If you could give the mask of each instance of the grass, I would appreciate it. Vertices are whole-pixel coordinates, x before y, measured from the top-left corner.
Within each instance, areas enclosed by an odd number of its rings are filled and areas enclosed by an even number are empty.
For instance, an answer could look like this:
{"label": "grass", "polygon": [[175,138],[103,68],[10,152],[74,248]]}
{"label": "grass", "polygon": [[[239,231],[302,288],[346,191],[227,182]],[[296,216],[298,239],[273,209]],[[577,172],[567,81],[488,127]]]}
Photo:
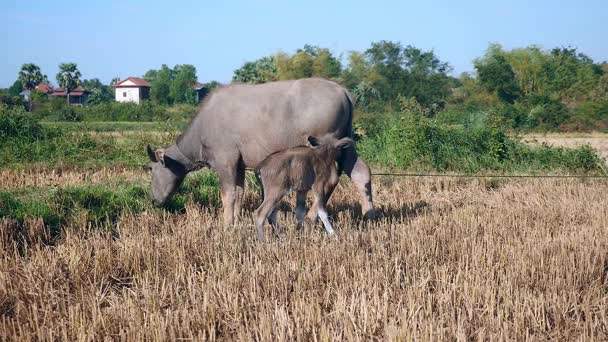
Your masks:
{"label": "grass", "polygon": [[[354,126],[359,138],[357,147],[363,159],[369,162],[376,169],[392,168],[411,171],[436,172],[479,173],[483,172],[512,173],[605,174],[605,163],[596,152],[587,146],[570,148],[528,145],[510,136],[502,129],[484,126],[476,127],[451,126],[430,119],[415,119],[397,116],[392,118],[368,119],[360,121]],[[51,132],[35,139],[15,138],[0,146],[0,168],[28,169],[34,167],[59,168],[96,168],[109,166],[139,168],[148,162],[144,149],[146,144],[165,146],[173,143],[179,132],[174,126],[166,132],[154,130],[166,124],[142,124],[142,131],[135,131],[132,123],[99,123],[95,128],[87,123],[70,123],[52,124],[46,123],[38,127],[44,132]],[[125,129],[117,131],[111,129]]]}
{"label": "grass", "polygon": [[145,132],[131,134],[103,135],[93,135],[89,133],[71,133],[67,132],[48,138],[30,141],[15,139],[8,143],[0,146],[0,168],[30,168],[35,165],[51,168],[64,167],[77,167],[86,168],[91,167],[114,166],[143,167],[148,161],[144,145],[149,144],[156,146],[166,145],[172,143],[177,135],[177,132],[169,133]]}
{"label": "grass", "polygon": [[592,133],[582,133],[564,133],[534,134],[526,134],[522,137],[524,141],[534,144],[546,144],[550,146],[573,148],[581,146],[588,145],[594,148],[600,156],[602,156],[605,161],[608,156],[608,134],[596,132]]}
{"label": "grass", "polygon": [[[338,234],[337,240],[324,237],[320,225],[308,225],[302,233],[296,233],[293,211],[281,212],[279,219],[285,233],[266,244],[257,243],[250,215],[261,199],[249,186],[242,222],[229,228],[221,223],[218,205],[212,200],[202,206],[188,199],[183,210],[171,212],[147,207],[120,215],[111,231],[95,229],[85,220],[71,219],[62,229],[61,239],[48,241],[38,220],[3,220],[0,224],[0,339],[21,340],[59,339],[66,340],[136,339],[281,340],[604,340],[608,338],[608,230],[608,185],[604,182],[555,179],[504,181],[488,180],[375,178],[373,189],[380,219],[371,223],[360,221],[356,195],[351,184],[342,182],[330,202],[330,215]],[[118,194],[129,186],[114,178],[135,177],[127,184],[140,184],[131,171],[109,169],[85,174],[88,178],[78,183],[74,171],[67,171],[65,184],[60,176],[50,181],[62,198],[76,199],[76,207],[86,202],[77,191],[109,191]],[[24,186],[11,189],[13,196],[44,199],[33,186],[42,182],[31,170],[31,177],[21,176],[18,171],[5,171],[5,181],[13,175]],[[214,187],[215,177],[202,173],[187,185],[189,191]],[[293,208],[293,198],[282,206],[282,210]]]}
{"label": "grass", "polygon": [[170,122],[151,122],[107,121],[68,122],[64,121],[42,121],[41,123],[43,127],[54,128],[69,132],[163,132],[180,131],[186,128],[188,121]]}
{"label": "grass", "polygon": [[503,173],[532,173],[605,174],[605,164],[596,151],[587,145],[569,149],[545,145],[541,146],[528,145],[511,136],[503,129],[490,123],[473,126],[456,126],[443,123],[435,119],[431,119],[409,113],[403,113],[387,117],[363,119],[354,129],[359,138],[357,147],[363,159],[377,165],[405,170],[469,173],[473,174],[488,171]]}
{"label": "grass", "polygon": [[[189,175],[178,191],[162,209],[153,209],[149,196],[149,184],[142,178],[145,174],[138,174],[127,180],[116,177],[113,171],[109,170],[107,174],[113,175],[99,182],[93,183],[85,181],[72,183],[70,177],[64,180],[60,177],[61,181],[55,184],[49,184],[38,186],[21,183],[22,186],[0,191],[0,218],[11,219],[22,225],[28,219],[40,219],[55,232],[61,227],[79,222],[84,222],[88,225],[97,227],[103,230],[112,230],[120,217],[125,213],[136,214],[146,210],[165,210],[169,212],[183,212],[187,205],[202,205],[216,207],[220,206],[219,180],[215,173],[207,172],[199,172]],[[10,183],[17,183],[24,178],[19,170],[15,172],[4,172],[0,177]]]}

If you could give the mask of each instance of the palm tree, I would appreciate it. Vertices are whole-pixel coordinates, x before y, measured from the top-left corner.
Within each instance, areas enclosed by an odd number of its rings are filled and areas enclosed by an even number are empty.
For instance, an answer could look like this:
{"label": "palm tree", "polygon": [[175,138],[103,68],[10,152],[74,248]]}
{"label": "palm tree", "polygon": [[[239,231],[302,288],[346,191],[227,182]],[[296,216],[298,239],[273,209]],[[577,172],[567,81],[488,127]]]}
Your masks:
{"label": "palm tree", "polygon": [[77,67],[77,63],[63,63],[59,65],[60,72],[56,76],[57,81],[60,87],[64,88],[67,95],[68,105],[70,102],[70,92],[80,84],[80,80],[81,74]]}
{"label": "palm tree", "polygon": [[[40,67],[32,63],[27,63],[22,65],[20,72],[19,70],[18,78],[21,83],[26,90],[33,91],[37,85],[47,79],[47,76],[42,74]],[[28,107],[31,111],[32,103],[32,94],[30,93],[28,100]]]}
{"label": "palm tree", "polygon": [[46,79],[46,75],[43,75],[40,68],[36,65],[32,63],[26,63],[28,64],[23,64],[19,73],[18,77],[25,89],[32,90],[38,85]]}

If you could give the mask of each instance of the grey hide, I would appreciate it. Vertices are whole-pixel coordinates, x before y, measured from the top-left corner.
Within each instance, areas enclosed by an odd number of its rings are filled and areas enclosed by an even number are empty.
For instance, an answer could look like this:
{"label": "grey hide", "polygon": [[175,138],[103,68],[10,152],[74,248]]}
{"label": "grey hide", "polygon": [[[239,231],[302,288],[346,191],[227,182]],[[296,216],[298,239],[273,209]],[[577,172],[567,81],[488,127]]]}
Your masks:
{"label": "grey hide", "polygon": [[[209,165],[220,177],[224,222],[231,225],[239,215],[244,191],[245,167],[255,168],[271,153],[306,144],[308,136],[332,135],[337,139],[352,136],[353,103],[348,92],[337,83],[319,78],[312,78],[255,85],[233,85],[218,89],[210,94],[199,107],[197,114],[188,127],[172,146],[154,151],[148,146],[152,172],[152,192],[155,204],[162,205],[179,186],[187,173]],[[361,207],[365,218],[373,215],[371,180],[369,168],[357,155],[354,147],[342,152],[337,158],[339,174],[343,171],[353,180],[361,196]],[[308,218],[314,218],[318,215],[312,209]]]}

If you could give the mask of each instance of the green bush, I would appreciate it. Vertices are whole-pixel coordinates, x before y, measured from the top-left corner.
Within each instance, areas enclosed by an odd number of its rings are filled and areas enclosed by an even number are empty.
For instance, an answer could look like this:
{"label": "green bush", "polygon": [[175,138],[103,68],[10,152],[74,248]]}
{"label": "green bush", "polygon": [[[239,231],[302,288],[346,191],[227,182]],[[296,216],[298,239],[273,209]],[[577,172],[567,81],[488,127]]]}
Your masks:
{"label": "green bush", "polygon": [[219,179],[215,173],[207,172],[197,172],[187,176],[184,182],[170,200],[165,204],[165,208],[171,211],[180,211],[184,209],[186,204],[190,201],[206,206],[217,207],[220,205],[221,199],[219,188]]}
{"label": "green bush", "polygon": [[[527,145],[507,135],[491,114],[485,119],[485,123],[473,126],[457,125],[447,125],[437,118],[428,118],[409,112],[388,117],[383,123],[374,122],[370,129],[371,133],[357,143],[357,147],[362,158],[376,164],[408,170],[427,171],[476,173],[486,170],[502,172],[533,171],[558,171],[570,173],[603,173],[603,162],[591,147],[581,147],[574,149],[558,148],[546,146],[536,147]],[[359,121],[362,130],[366,132],[365,121]]]}
{"label": "green bush", "polygon": [[51,202],[59,216],[66,218],[70,218],[80,212],[85,212],[88,221],[96,224],[111,223],[115,223],[122,214],[127,212],[134,213],[139,213],[147,206],[149,206],[146,192],[141,186],[131,185],[126,187],[122,187],[117,190],[111,190],[107,188],[98,186],[76,187],[70,187],[58,190],[54,195]]}
{"label": "green bush", "polygon": [[28,113],[21,106],[8,106],[4,104],[0,104],[0,142],[6,142],[15,140],[29,142],[45,138],[53,134],[51,130],[45,129]]}
{"label": "green bush", "polygon": [[160,105],[150,101],[144,101],[139,104],[134,103],[104,102],[97,104],[86,106],[79,106],[67,105],[64,101],[60,102],[51,101],[49,104],[37,110],[36,115],[40,118],[52,121],[112,121],[116,122],[129,121],[181,121],[190,119],[194,115],[196,108],[194,105],[190,105],[182,104],[174,106]]}
{"label": "green bush", "polygon": [[11,193],[7,191],[0,191],[0,218],[7,218],[15,220],[20,223],[22,223],[27,219],[41,218],[46,225],[52,228],[57,228],[63,221],[61,216],[57,215],[49,205],[36,201],[23,201],[18,199]]}
{"label": "green bush", "polygon": [[560,125],[567,121],[571,115],[570,111],[557,99],[554,99],[547,96],[529,96],[527,103],[530,109],[529,112],[529,127],[537,127],[542,130],[551,131],[559,130]]}
{"label": "green bush", "polygon": [[573,115],[564,123],[560,126],[560,130],[565,131],[604,131],[608,130],[608,98],[600,101],[587,101],[580,104],[575,110]]}
{"label": "green bush", "polygon": [[[103,184],[91,184],[54,189],[48,188],[42,189],[33,189],[6,191],[0,191],[0,219],[5,218],[13,219],[22,224],[28,219],[41,218],[46,225],[51,228],[53,233],[58,233],[60,228],[67,224],[80,222],[84,218],[89,225],[107,227],[114,225],[123,214],[136,214],[146,210],[154,210],[149,194],[149,186],[142,184],[127,184],[123,181]],[[220,203],[219,180],[216,174],[211,172],[198,172],[188,176],[184,183],[176,193],[161,210],[167,210],[171,212],[182,212],[189,202],[211,207],[218,207]]]}

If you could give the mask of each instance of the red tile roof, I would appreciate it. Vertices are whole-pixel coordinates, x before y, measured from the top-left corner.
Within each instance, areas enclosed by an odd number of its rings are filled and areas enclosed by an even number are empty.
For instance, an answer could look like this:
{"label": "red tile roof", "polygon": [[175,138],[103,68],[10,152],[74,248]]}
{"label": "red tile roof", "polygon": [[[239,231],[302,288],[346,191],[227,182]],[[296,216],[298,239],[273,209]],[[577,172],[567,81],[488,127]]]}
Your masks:
{"label": "red tile roof", "polygon": [[46,94],[53,92],[53,88],[51,87],[47,84],[39,84],[35,89],[43,93],[47,93]]}
{"label": "red tile roof", "polygon": [[[127,77],[129,78],[119,81],[113,85],[112,86],[116,88],[117,87],[151,87],[150,83],[141,78],[135,77]],[[127,82],[125,81],[130,81],[134,84],[132,85],[122,85],[122,83]]]}
{"label": "red tile roof", "polygon": [[198,82],[195,82],[190,84],[189,83],[189,87],[192,89],[198,90],[204,88],[205,86],[205,85]]}
{"label": "red tile roof", "polygon": [[[79,87],[73,89],[70,93],[70,96],[80,96],[86,93],[88,93],[88,91],[80,86],[77,86]],[[53,96],[58,96],[63,97],[68,96],[63,88],[55,88],[51,94]]]}

